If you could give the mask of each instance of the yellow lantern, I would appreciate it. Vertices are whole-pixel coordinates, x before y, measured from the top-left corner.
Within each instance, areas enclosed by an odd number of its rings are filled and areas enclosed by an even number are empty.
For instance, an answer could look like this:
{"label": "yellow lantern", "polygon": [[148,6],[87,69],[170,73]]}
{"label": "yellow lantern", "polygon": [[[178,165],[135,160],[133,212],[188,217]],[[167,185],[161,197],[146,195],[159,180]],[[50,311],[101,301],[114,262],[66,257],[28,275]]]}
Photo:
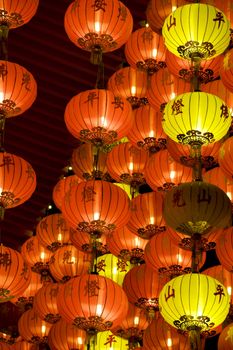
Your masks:
{"label": "yellow lantern", "polygon": [[162,122],[165,133],[172,139],[177,142],[185,144],[190,144],[198,142],[200,144],[208,144],[208,143],[220,140],[227,132],[231,123],[231,114],[229,109],[223,100],[212,94],[197,91],[195,92],[185,93],[179,95],[168,103],[165,108]]}
{"label": "yellow lantern", "polygon": [[129,261],[125,261],[119,258],[118,258],[112,254],[105,254],[97,258],[97,262],[96,266],[98,274],[105,277],[112,279],[115,282],[121,286],[122,286],[124,278],[126,274],[133,266]]}
{"label": "yellow lantern", "polygon": [[214,185],[200,181],[193,181],[195,182],[184,183],[179,185],[168,191],[165,197],[163,215],[167,225],[177,231],[188,235],[208,233],[213,227],[220,228],[231,226],[231,203],[227,194],[218,187]]}
{"label": "yellow lantern", "polygon": [[183,331],[190,331],[191,339],[198,339],[200,332],[207,331],[221,324],[225,319],[229,310],[229,296],[225,287],[217,280],[204,274],[193,273],[191,274],[182,275],[171,280],[164,286],[160,294],[159,299],[160,312],[167,323]]}
{"label": "yellow lantern", "polygon": [[110,331],[103,331],[105,332],[101,332],[97,333],[97,339],[96,341],[95,350],[128,350],[129,348],[128,344],[128,340],[122,338],[115,335]]}
{"label": "yellow lantern", "polygon": [[230,23],[224,14],[218,9],[210,5],[197,3],[199,4],[190,4],[180,7],[179,7],[166,18],[162,29],[162,33],[165,40],[165,44],[169,51],[176,55],[186,59],[192,59],[197,58],[206,60],[214,57],[224,52],[227,47],[228,47],[230,39]]}

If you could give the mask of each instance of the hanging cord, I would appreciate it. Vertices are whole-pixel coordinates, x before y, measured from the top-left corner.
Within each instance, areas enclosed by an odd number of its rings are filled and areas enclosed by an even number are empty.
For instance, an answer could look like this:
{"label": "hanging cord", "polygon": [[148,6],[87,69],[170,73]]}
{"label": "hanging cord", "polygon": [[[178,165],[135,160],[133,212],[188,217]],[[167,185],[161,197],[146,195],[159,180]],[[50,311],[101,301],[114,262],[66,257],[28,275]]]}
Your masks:
{"label": "hanging cord", "polygon": [[191,157],[193,160],[193,181],[203,181],[202,174],[202,168],[201,149],[201,143],[197,141],[196,143],[191,144]]}
{"label": "hanging cord", "polygon": [[90,244],[92,248],[92,252],[90,268],[90,273],[93,274],[98,275],[97,268],[97,260],[98,256],[97,245],[97,240],[96,236],[92,235],[90,239]]}
{"label": "hanging cord", "polygon": [[3,60],[7,61],[8,59],[8,38],[9,28],[7,24],[3,24],[3,22],[0,26],[0,59]]}
{"label": "hanging cord", "polygon": [[1,112],[0,113],[0,152],[4,152],[4,146],[5,130],[5,122],[6,118],[5,117],[5,113]]}
{"label": "hanging cord", "polygon": [[95,87],[97,89],[104,89],[105,84],[104,77],[104,64],[102,60],[98,65],[97,73],[97,77]]}
{"label": "hanging cord", "polygon": [[93,174],[95,179],[98,179],[100,175],[99,167],[99,163],[100,147],[95,145],[93,147]]}

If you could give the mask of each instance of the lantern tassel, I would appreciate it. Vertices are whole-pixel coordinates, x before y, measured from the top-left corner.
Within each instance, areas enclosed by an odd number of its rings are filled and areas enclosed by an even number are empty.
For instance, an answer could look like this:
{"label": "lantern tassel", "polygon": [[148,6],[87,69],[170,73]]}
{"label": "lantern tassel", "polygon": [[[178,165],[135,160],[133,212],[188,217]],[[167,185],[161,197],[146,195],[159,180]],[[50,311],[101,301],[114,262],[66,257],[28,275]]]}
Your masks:
{"label": "lantern tassel", "polygon": [[189,333],[190,349],[193,350],[201,350],[201,342],[200,333],[200,329],[192,329],[194,330],[190,330]]}

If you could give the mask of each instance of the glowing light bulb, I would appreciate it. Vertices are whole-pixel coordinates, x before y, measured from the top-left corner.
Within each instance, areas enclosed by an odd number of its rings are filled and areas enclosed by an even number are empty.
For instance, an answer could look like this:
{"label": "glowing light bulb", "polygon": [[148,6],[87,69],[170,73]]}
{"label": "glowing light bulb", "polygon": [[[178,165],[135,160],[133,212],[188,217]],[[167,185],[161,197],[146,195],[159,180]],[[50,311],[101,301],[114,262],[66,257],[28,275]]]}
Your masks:
{"label": "glowing light bulb", "polygon": [[135,243],[135,246],[138,246],[139,244],[139,237],[135,237],[134,239]]}
{"label": "glowing light bulb", "polygon": [[174,99],[176,96],[176,95],[173,91],[170,96],[170,99]]}
{"label": "glowing light bulb", "polygon": [[136,93],[136,86],[131,86],[131,94],[133,97]]}
{"label": "glowing light bulb", "polygon": [[173,12],[178,8],[176,6],[172,6],[172,12]]}
{"label": "glowing light bulb", "polygon": [[48,209],[52,209],[52,205],[48,205]]}
{"label": "glowing light bulb", "polygon": [[70,167],[69,165],[68,170],[72,170],[73,169],[71,165]]}
{"label": "glowing light bulb", "polygon": [[134,166],[133,162],[130,162],[128,167],[130,172],[131,174],[134,168]]}
{"label": "glowing light bulb", "polygon": [[172,340],[173,339],[169,338],[167,340],[167,346],[170,347],[172,346]]}
{"label": "glowing light bulb", "polygon": [[150,224],[153,225],[154,225],[155,222],[155,218],[154,217],[150,217]]}
{"label": "glowing light bulb", "polygon": [[232,287],[230,286],[228,286],[227,289],[228,294],[231,296],[232,292]]}
{"label": "glowing light bulb", "polygon": [[102,127],[106,127],[107,125],[107,121],[105,117],[106,116],[101,116],[100,119],[101,125]]}
{"label": "glowing light bulb", "polygon": [[45,252],[43,250],[40,254],[40,259],[43,260],[45,259]]}
{"label": "glowing light bulb", "polygon": [[76,262],[76,258],[77,257],[73,256],[71,258],[71,264],[75,264]]}
{"label": "glowing light bulb", "polygon": [[101,316],[102,312],[102,305],[101,304],[97,304],[96,310],[96,314],[97,316]]}
{"label": "glowing light bulb", "polygon": [[113,271],[112,269],[114,275],[118,274],[117,273],[117,267],[113,267]]}
{"label": "glowing light bulb", "polygon": [[145,26],[147,29],[149,27],[149,23],[146,23]]}
{"label": "glowing light bulb", "polygon": [[99,220],[100,214],[99,212],[95,212],[94,215],[94,220]]}
{"label": "glowing light bulb", "polygon": [[149,135],[149,137],[154,137],[154,131],[152,130],[150,130]]}
{"label": "glowing light bulb", "polygon": [[4,93],[0,91],[0,104],[4,99]]}
{"label": "glowing light bulb", "polygon": [[179,254],[177,254],[177,259],[178,263],[181,263],[183,259],[181,255]]}
{"label": "glowing light bulb", "polygon": [[136,316],[134,318],[134,325],[139,325],[139,318],[140,317]]}
{"label": "glowing light bulb", "polygon": [[152,51],[152,57],[155,58],[157,57],[157,49],[154,48]]}
{"label": "glowing light bulb", "polygon": [[81,337],[78,337],[77,339],[77,343],[78,345],[82,345],[83,343],[83,341]]}
{"label": "glowing light bulb", "polygon": [[176,173],[173,169],[171,172],[170,170],[170,178],[172,181],[175,177]]}
{"label": "glowing light bulb", "polygon": [[230,200],[232,200],[232,196],[231,192],[227,192],[227,196],[228,196]]}
{"label": "glowing light bulb", "polygon": [[95,22],[94,26],[95,28],[95,32],[100,32],[101,28],[100,22]]}
{"label": "glowing light bulb", "polygon": [[57,239],[60,243],[62,239],[62,234],[60,233],[59,232]]}
{"label": "glowing light bulb", "polygon": [[46,325],[42,325],[41,328],[41,332],[43,336],[46,332]]}

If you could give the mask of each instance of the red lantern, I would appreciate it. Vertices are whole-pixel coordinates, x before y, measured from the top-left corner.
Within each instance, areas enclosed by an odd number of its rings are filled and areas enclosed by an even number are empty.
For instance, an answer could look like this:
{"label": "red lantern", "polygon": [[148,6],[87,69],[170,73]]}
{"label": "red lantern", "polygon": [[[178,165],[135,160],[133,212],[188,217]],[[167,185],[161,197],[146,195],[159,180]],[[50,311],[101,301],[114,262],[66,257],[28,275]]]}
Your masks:
{"label": "red lantern", "polygon": [[134,266],[125,276],[123,284],[123,288],[127,295],[129,302],[136,306],[144,309],[150,313],[154,314],[154,311],[158,311],[158,299],[160,291],[167,282],[167,278],[160,275],[155,271],[144,264],[138,266]]}
{"label": "red lantern", "polygon": [[68,246],[64,246],[57,250],[51,258],[49,264],[49,268],[52,275],[56,281],[60,282],[64,282],[68,280],[73,277],[79,276],[83,274],[87,273],[90,265],[90,257],[77,249],[74,246],[70,245]]}
{"label": "red lantern", "polygon": [[41,287],[37,292],[34,298],[34,304],[33,306],[35,311],[40,318],[45,321],[53,324],[57,322],[61,317],[58,312],[57,301],[57,297],[59,289],[59,284],[55,283],[47,283]]}
{"label": "red lantern", "polygon": [[[128,8],[124,4],[117,0],[109,0],[100,3],[94,0],[87,0],[83,1],[75,1],[71,3],[66,12],[65,17],[65,29],[68,36],[72,42],[83,50],[90,51],[94,54],[96,53],[100,55],[103,52],[114,51],[123,45],[128,39],[132,31],[133,25],[133,20]],[[93,59],[93,63],[97,63],[99,61],[97,58],[97,62]]]}
{"label": "red lantern", "polygon": [[29,342],[36,344],[43,343],[47,343],[48,339],[49,330],[51,329],[52,325],[53,324],[51,324],[40,319],[40,318],[35,312],[33,309],[29,309],[23,313],[18,322],[18,328],[19,332],[23,339]]}
{"label": "red lantern", "polygon": [[[191,272],[192,262],[192,252],[181,248],[172,242],[166,231],[151,238],[147,244],[145,250],[145,261],[148,266],[153,269],[160,273],[165,274],[172,278],[179,275],[187,272]],[[206,254],[204,253],[199,255],[199,269],[204,265]]]}
{"label": "red lantern", "polygon": [[233,167],[232,163],[233,159],[233,151],[232,153],[233,145],[233,138],[231,137],[230,137],[223,143],[219,151],[219,158],[218,156],[220,168],[227,177],[232,181],[233,175]]}
{"label": "red lantern", "polygon": [[[0,63],[1,70],[0,85],[0,113],[5,117],[13,117],[21,114],[31,107],[36,98],[37,94],[37,85],[32,74],[23,67],[15,63],[10,62],[1,60]],[[0,7],[2,8],[1,16],[2,14],[4,5]]]}
{"label": "red lantern", "polygon": [[222,266],[226,269],[231,272],[233,272],[233,227],[230,227],[230,228],[223,230],[221,234],[218,237],[216,243],[216,253],[219,260]]}
{"label": "red lantern", "polygon": [[23,159],[13,154],[8,153],[4,152],[0,152],[0,207],[4,209],[12,208],[19,205],[23,203],[30,198],[36,187],[36,175],[30,164]]}
{"label": "red lantern", "polygon": [[233,181],[228,179],[223,172],[220,167],[216,167],[206,172],[203,176],[203,180],[210,183],[215,185],[221,188],[228,196],[231,201],[233,201]]}
{"label": "red lantern", "polygon": [[54,252],[61,246],[69,244],[70,240],[70,231],[72,230],[62,215],[61,213],[49,215],[40,220],[36,228],[36,232],[39,243],[48,249]]}
{"label": "red lantern", "polygon": [[39,0],[21,0],[20,3],[16,0],[10,1],[4,1],[1,5],[1,13],[0,20],[1,24],[3,24],[7,25],[10,29],[15,28],[16,28],[25,24],[34,16],[37,10],[39,2]]}
{"label": "red lantern", "polygon": [[222,82],[226,88],[232,92],[233,92],[233,51],[232,49],[226,53],[222,62],[220,73],[221,78]]}
{"label": "red lantern", "polygon": [[126,315],[128,310],[128,301],[125,293],[121,287],[110,279],[97,275],[91,274],[89,275],[83,275],[72,279],[60,287],[58,295],[58,308],[61,315],[67,322],[72,323],[79,328],[84,329],[88,332],[95,332],[107,330],[116,326],[122,322]]}
{"label": "red lantern", "polygon": [[144,72],[134,68],[130,67],[126,67],[118,70],[109,78],[108,83],[108,89],[112,91],[115,96],[126,98],[131,104],[133,108],[138,108],[138,107],[147,103],[147,97],[146,99],[147,91],[147,74]]}
{"label": "red lantern", "polygon": [[108,155],[107,160],[107,165],[108,171],[112,178],[113,178],[118,182],[123,182],[129,184],[133,186],[145,182],[144,176],[145,166],[148,158],[148,154],[143,150],[141,150],[134,146],[129,142],[125,142],[127,143],[122,143],[114,147]]}
{"label": "red lantern", "polygon": [[215,81],[210,81],[210,82],[206,84],[202,84],[201,90],[204,92],[210,93],[215,95],[221,98],[231,110],[232,112],[233,108],[233,93],[228,90],[224,85],[222,81],[223,80],[213,80]]}
{"label": "red lantern", "polygon": [[214,79],[216,79],[219,75],[220,66],[222,61],[222,56],[218,56],[210,60],[201,60],[200,65],[200,69],[196,70],[192,61],[181,58],[173,54],[168,50],[166,52],[166,63],[168,68],[171,73],[180,78],[190,82],[196,74],[200,83],[206,83]]}
{"label": "red lantern", "polygon": [[127,62],[134,68],[137,68],[146,72],[149,74],[152,74],[156,72],[161,68],[166,67],[165,60],[165,53],[166,49],[164,43],[163,37],[160,35],[152,31],[152,29],[148,26],[139,29],[132,33],[130,37],[125,46],[125,54]]}
{"label": "red lantern", "polygon": [[109,252],[108,245],[107,247],[106,241],[107,238],[104,234],[100,237],[93,240],[91,239],[89,234],[85,232],[83,232],[76,230],[72,230],[70,234],[70,239],[73,244],[77,249],[87,253],[92,253],[93,251],[93,245],[94,245],[97,252],[101,254],[105,254]]}
{"label": "red lantern", "polygon": [[75,149],[72,154],[72,159],[71,161],[73,169],[76,175],[81,178],[87,180],[93,179],[97,179],[108,180],[109,178],[106,165],[107,153],[101,152],[102,151],[91,144],[83,144]]}
{"label": "red lantern", "polygon": [[224,328],[220,335],[218,339],[218,350],[232,350],[233,348],[233,339],[232,335],[233,331],[233,323],[230,323]]}
{"label": "red lantern", "polygon": [[164,150],[152,155],[149,159],[146,166],[145,176],[147,184],[155,191],[166,191],[170,189],[174,186],[176,186],[184,182],[188,182],[192,181],[192,169],[184,166],[173,160],[168,151],[169,150]]}
{"label": "red lantern", "polygon": [[147,93],[148,100],[152,107],[156,109],[160,109],[162,111],[166,103],[180,94],[190,91],[190,83],[182,79],[178,78],[169,71],[167,67],[163,69],[159,70],[156,74],[152,75],[150,82]]}
{"label": "red lantern", "polygon": [[38,350],[38,345],[33,344],[23,340],[19,340],[21,341],[16,341],[15,343],[11,345],[11,350]]}
{"label": "red lantern", "polygon": [[0,342],[0,350],[11,350],[12,349],[11,345],[10,345],[6,343]]}
{"label": "red lantern", "polygon": [[48,338],[48,343],[51,349],[68,350],[84,350],[85,348],[86,333],[84,330],[80,329],[73,325],[69,324],[62,319],[61,319],[56,323],[54,324],[50,330]]}
{"label": "red lantern", "polygon": [[101,89],[90,90],[84,91],[73,97],[66,106],[65,115],[65,123],[70,133],[75,137],[85,142],[91,142],[96,145],[99,146],[115,142],[125,136],[131,127],[133,122],[131,104],[123,98],[118,96],[115,96],[112,91]]}
{"label": "red lantern", "polygon": [[68,220],[73,228],[90,233],[92,235],[99,236],[103,233],[107,234],[113,231],[115,228],[124,226],[128,221],[130,213],[129,208],[129,198],[125,191],[113,184],[103,181],[97,180],[99,181],[89,180],[91,181],[82,182],[76,186],[72,190],[67,193],[62,209],[64,217]]}
{"label": "red lantern", "polygon": [[153,108],[149,105],[144,105],[146,106],[142,106],[134,111],[134,123],[132,127],[127,135],[127,137],[132,144],[139,147],[145,150],[149,150],[152,154],[162,149],[166,148],[166,141],[167,137],[163,130],[162,125],[162,115],[160,111]]}
{"label": "red lantern", "polygon": [[26,265],[21,254],[15,250],[5,246],[1,245],[0,248],[0,303],[8,301],[22,294],[23,292],[28,286],[30,282],[31,275],[31,271]]}
{"label": "red lantern", "polygon": [[131,216],[127,226],[129,230],[136,234],[145,239],[149,239],[156,234],[165,230],[165,222],[163,218],[163,204],[164,198],[162,193],[156,192],[151,192],[142,194],[131,200]]}
{"label": "red lantern", "polygon": [[[167,148],[172,157],[175,161],[180,163],[186,166],[193,166],[194,160],[194,155],[189,145],[185,145],[174,141],[168,137],[167,140]],[[207,145],[202,145],[201,150],[201,164],[203,168],[209,168],[216,165],[218,161],[218,156],[219,150],[222,144],[221,140]]]}
{"label": "red lantern", "polygon": [[76,185],[82,181],[78,176],[74,175],[69,175],[71,176],[64,177],[60,180],[58,181],[53,190],[53,200],[56,206],[61,210],[63,201],[66,193],[67,192],[70,190],[73,185]]}
{"label": "red lantern", "polygon": [[148,241],[147,240],[137,236],[128,229],[126,225],[120,229],[116,230],[111,234],[107,236],[107,245],[111,253],[120,258],[126,261],[130,261],[132,264],[139,263],[144,261],[144,250],[146,245]]}

